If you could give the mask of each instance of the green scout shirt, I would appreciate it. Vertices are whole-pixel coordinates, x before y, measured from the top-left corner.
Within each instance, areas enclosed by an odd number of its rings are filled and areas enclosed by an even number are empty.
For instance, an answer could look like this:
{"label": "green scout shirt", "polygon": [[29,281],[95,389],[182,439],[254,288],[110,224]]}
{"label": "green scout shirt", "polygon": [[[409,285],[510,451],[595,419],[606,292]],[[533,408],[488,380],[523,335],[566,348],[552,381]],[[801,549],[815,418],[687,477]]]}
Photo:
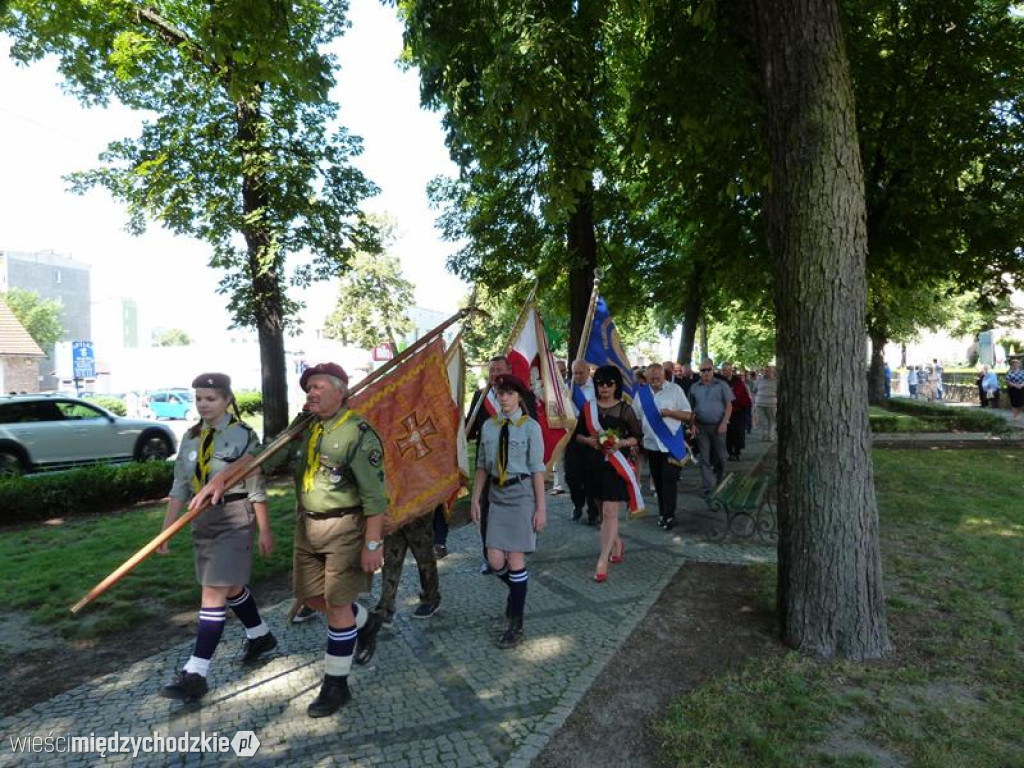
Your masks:
{"label": "green scout shirt", "polygon": [[315,472],[313,490],[303,491],[310,440],[313,433],[312,425],[304,432],[295,456],[294,471],[296,494],[302,509],[309,513],[320,514],[343,508],[361,506],[365,517],[385,513],[388,505],[383,450],[379,437],[370,424],[354,411],[346,420],[349,407],[344,405],[332,418],[323,423],[324,433],[320,441],[320,468]]}

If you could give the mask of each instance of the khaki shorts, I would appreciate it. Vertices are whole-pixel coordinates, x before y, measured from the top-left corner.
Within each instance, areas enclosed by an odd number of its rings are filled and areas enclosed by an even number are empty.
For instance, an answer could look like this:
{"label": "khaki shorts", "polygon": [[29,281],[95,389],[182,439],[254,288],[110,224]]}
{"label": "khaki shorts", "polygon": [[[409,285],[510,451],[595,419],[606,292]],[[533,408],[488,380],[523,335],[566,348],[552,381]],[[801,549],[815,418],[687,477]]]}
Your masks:
{"label": "khaki shorts", "polygon": [[300,601],[321,596],[331,605],[341,606],[354,602],[359,594],[371,590],[373,575],[362,572],[361,555],[364,544],[365,518],[360,514],[349,514],[342,517],[319,520],[300,513],[296,523],[293,554],[293,585],[295,597]]}

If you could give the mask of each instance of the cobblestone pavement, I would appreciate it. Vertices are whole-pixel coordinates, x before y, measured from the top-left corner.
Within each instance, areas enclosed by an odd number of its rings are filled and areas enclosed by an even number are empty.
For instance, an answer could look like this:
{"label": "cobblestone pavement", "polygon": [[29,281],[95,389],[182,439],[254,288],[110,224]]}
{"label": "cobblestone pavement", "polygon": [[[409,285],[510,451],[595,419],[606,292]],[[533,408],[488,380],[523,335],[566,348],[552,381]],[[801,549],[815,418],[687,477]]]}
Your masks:
{"label": "cobblestone pavement", "polygon": [[[231,655],[244,639],[241,627],[232,617],[211,668],[211,691],[198,707],[160,698],[159,689],[188,658],[193,643],[184,643],[0,721],[0,765],[208,765],[237,759],[219,754],[107,754],[12,754],[10,738],[76,736],[217,735],[232,738],[237,730],[254,731],[261,744],[251,764],[295,763],[313,766],[527,766],[574,708],[608,660],[628,637],[686,559],[737,564],[774,561],[775,550],[748,540],[711,543],[698,534],[709,512],[698,495],[698,469],[686,467],[680,483],[679,528],[668,534],[656,526],[656,514],[624,522],[620,528],[626,544],[625,563],[613,566],[604,585],[591,580],[599,546],[596,529],[571,522],[568,495],[548,496],[549,523],[528,563],[530,578],[525,621],[526,639],[518,648],[504,651],[495,648],[507,591],[501,581],[478,573],[481,562],[478,534],[472,525],[451,532],[448,557],[439,563],[443,599],[440,611],[425,621],[410,616],[417,599],[416,569],[411,557],[406,561],[393,628],[382,631],[376,655],[368,667],[355,667],[349,682],[354,699],[334,717],[312,720],[304,713],[321,681],[326,640],[323,619],[291,627],[284,625],[288,602],[267,608],[264,615],[281,642],[278,653],[255,669],[242,668]],[[731,471],[749,471],[769,447],[754,438],[743,461],[727,466]],[[657,507],[644,482],[649,507]]]}

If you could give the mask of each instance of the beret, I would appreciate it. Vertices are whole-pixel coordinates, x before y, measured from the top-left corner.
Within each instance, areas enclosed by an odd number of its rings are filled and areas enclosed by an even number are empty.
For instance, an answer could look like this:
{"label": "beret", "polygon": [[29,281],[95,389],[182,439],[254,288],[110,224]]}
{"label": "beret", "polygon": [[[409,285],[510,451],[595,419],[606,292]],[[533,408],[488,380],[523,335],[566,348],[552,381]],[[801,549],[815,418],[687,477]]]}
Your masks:
{"label": "beret", "polygon": [[209,388],[231,390],[231,380],[228,375],[221,373],[203,373],[196,377],[191,384],[192,388]]}
{"label": "beret", "polygon": [[299,383],[303,391],[309,391],[307,386],[309,378],[315,375],[328,375],[333,376],[339,379],[347,386],[349,378],[347,374],[342,367],[334,363],[322,363],[308,368],[302,372]]}
{"label": "beret", "polygon": [[512,374],[503,374],[498,376],[494,383],[495,390],[513,391],[517,392],[521,398],[529,398],[532,394],[520,378]]}

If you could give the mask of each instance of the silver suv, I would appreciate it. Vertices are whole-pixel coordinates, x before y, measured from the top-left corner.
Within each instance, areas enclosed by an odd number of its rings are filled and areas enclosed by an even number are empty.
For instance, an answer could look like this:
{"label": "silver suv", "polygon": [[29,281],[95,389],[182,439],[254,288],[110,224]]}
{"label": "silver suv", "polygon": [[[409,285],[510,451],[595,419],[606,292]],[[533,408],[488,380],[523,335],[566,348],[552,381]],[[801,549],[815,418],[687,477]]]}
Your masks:
{"label": "silver suv", "polygon": [[13,396],[0,396],[0,476],[16,476],[24,473],[49,469],[61,469],[85,463],[165,460],[174,454],[177,445],[173,431],[164,425],[146,420],[121,418],[90,402],[70,397],[38,395]]}

